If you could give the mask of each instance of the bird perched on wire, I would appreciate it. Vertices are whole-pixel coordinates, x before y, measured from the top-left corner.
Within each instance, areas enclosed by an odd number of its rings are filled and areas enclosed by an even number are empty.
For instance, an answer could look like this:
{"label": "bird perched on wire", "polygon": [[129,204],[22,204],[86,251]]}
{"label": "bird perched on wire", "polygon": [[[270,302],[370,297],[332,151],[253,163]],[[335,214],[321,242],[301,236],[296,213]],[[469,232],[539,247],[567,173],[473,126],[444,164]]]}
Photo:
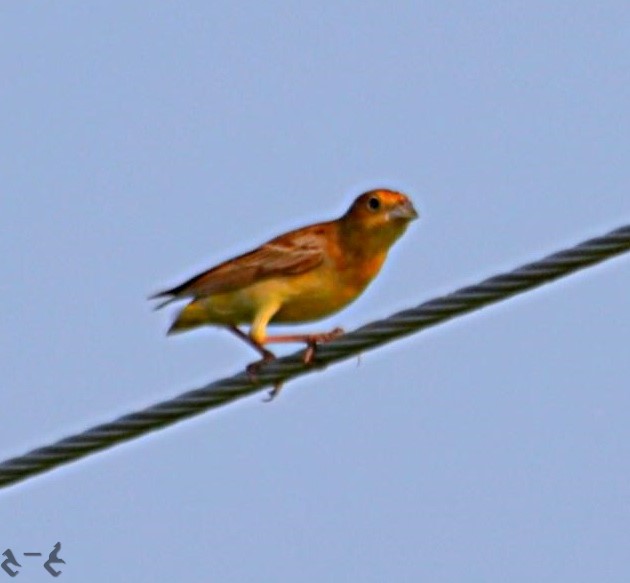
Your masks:
{"label": "bird perched on wire", "polygon": [[[346,213],[336,220],[318,223],[285,233],[249,252],[224,262],[191,278],[180,285],[153,295],[150,299],[168,298],[156,306],[156,310],[174,301],[189,299],[189,303],[181,310],[167,333],[180,333],[206,324],[225,327],[258,351],[263,359],[247,367],[252,376],[260,365],[276,357],[264,345],[282,342],[306,342],[305,363],[313,360],[317,343],[329,341],[343,333],[341,329],[319,334],[267,335],[267,325],[279,323],[294,324],[318,320],[333,314],[356,299],[379,272],[390,248],[418,215],[411,202],[404,194],[386,189],[375,189],[357,197]],[[249,334],[238,327],[242,324],[250,324]],[[277,385],[271,397],[280,389]]]}

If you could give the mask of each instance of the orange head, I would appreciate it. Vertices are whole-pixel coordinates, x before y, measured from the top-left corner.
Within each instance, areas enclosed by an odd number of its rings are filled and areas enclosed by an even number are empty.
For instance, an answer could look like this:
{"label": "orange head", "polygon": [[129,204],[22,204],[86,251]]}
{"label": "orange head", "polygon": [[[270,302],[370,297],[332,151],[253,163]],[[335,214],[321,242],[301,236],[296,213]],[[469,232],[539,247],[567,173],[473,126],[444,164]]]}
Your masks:
{"label": "orange head", "polygon": [[375,189],[359,196],[353,203],[342,219],[345,231],[354,238],[360,238],[365,246],[387,249],[404,233],[410,221],[415,220],[419,216],[409,198],[402,193],[386,189]]}

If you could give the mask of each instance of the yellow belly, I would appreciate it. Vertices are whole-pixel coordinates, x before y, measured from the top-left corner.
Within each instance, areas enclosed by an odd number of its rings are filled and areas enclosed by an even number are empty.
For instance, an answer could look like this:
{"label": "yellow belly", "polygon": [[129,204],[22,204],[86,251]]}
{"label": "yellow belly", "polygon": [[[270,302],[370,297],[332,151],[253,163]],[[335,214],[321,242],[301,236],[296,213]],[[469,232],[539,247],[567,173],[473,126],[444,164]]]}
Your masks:
{"label": "yellow belly", "polygon": [[263,311],[269,310],[274,312],[268,323],[301,323],[317,320],[328,316],[338,311],[356,299],[367,286],[379,270],[385,256],[376,258],[367,265],[363,264],[361,270],[338,269],[333,266],[324,265],[304,274],[266,279],[239,290],[223,294],[218,294],[194,300],[181,311],[169,332],[177,332],[208,324],[252,324]]}
{"label": "yellow belly", "polygon": [[[265,280],[233,293],[213,296],[204,300],[209,309],[208,316],[219,323],[251,323],[261,307],[274,303],[279,304],[279,309],[271,319],[271,323],[301,323],[320,319],[337,312],[357,297],[366,285],[359,289],[355,286],[348,285],[336,278],[323,278],[321,273],[310,272],[303,275]],[[325,282],[329,280],[334,281],[333,286]]]}

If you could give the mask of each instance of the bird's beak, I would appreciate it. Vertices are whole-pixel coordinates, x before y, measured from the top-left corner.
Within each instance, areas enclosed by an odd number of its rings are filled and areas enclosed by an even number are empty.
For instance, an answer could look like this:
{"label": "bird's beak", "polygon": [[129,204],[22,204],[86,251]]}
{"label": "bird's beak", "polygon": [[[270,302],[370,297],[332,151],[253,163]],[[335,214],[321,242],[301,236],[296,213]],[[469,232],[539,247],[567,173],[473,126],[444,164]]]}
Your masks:
{"label": "bird's beak", "polygon": [[414,208],[412,202],[407,200],[393,207],[389,213],[389,219],[402,219],[410,221],[418,218],[419,216],[418,212]]}

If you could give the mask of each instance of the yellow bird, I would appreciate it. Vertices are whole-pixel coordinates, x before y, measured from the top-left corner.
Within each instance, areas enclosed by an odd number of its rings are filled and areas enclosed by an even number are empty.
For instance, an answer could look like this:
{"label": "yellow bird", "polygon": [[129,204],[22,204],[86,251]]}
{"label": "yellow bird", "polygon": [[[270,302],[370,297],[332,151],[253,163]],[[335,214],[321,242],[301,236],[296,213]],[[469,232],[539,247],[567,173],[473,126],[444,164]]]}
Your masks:
{"label": "yellow bird", "polygon": [[[418,215],[411,202],[404,194],[386,189],[377,189],[359,195],[345,214],[336,220],[318,223],[285,233],[249,252],[224,262],[191,278],[180,285],[153,295],[150,299],[169,298],[155,307],[158,309],[173,301],[189,299],[189,303],[181,310],[167,333],[174,334],[205,325],[223,326],[248,343],[262,355],[262,361],[247,368],[252,374],[261,362],[274,359],[275,355],[265,348],[266,344],[281,342],[305,342],[308,346],[305,362],[313,360],[316,343],[330,340],[343,333],[339,328],[325,334],[301,334],[270,336],[266,333],[267,325],[280,323],[293,324],[318,320],[338,311],[356,299],[379,272],[390,248]],[[250,324],[249,335],[239,328],[242,324]]]}

